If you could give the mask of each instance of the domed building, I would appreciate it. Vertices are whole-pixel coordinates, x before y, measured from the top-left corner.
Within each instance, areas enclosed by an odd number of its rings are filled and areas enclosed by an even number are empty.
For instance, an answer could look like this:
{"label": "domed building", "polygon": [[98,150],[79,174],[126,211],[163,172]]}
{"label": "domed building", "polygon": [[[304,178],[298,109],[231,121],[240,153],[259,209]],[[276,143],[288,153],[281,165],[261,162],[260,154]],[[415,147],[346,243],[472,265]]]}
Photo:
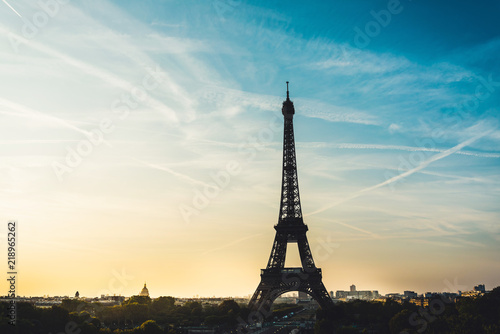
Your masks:
{"label": "domed building", "polygon": [[145,296],[149,297],[149,292],[146,286],[146,282],[144,285],[144,286],[139,295],[141,296]]}

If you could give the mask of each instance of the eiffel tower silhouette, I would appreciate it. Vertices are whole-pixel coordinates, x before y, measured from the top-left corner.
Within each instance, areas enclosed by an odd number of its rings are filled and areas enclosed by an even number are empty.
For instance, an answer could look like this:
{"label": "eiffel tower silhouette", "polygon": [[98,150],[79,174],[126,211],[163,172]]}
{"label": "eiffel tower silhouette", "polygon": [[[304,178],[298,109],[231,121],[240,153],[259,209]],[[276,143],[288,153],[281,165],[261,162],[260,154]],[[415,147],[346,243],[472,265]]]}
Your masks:
{"label": "eiffel tower silhouette", "polygon": [[[261,281],[251,299],[249,304],[250,308],[263,314],[269,314],[271,306],[275,299],[284,293],[292,291],[300,291],[305,292],[315,299],[323,309],[329,309],[333,306],[333,302],[322,282],[322,274],[321,269],[316,267],[312,255],[306,235],[308,228],[303,221],[299,193],[295,147],[293,125],[294,106],[289,97],[288,80],[287,83],[287,97],[283,104],[282,111],[284,118],[283,162],[282,177],[281,199],[278,224],[274,226],[276,233],[272,249],[266,269],[261,269]],[[294,268],[285,268],[286,251],[288,243],[297,243],[302,267]]]}

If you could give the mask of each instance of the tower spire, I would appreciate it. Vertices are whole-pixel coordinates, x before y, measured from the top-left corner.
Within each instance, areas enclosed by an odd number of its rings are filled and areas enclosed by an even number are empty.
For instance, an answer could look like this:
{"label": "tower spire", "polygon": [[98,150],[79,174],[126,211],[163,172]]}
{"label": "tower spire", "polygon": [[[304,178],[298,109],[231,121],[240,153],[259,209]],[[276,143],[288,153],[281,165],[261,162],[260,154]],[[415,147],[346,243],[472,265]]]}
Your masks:
{"label": "tower spire", "polygon": [[290,100],[289,95],[289,81],[286,81],[287,87],[287,96],[285,101],[283,101],[283,103],[282,112],[285,117],[285,119],[289,119],[293,118],[293,114],[295,113],[293,102]]}
{"label": "tower spire", "polygon": [[284,223],[297,225],[303,225],[301,208],[299,192],[295,146],[293,124],[293,116],[295,112],[293,102],[289,99],[288,80],[287,83],[287,99],[283,103],[282,112],[284,116],[283,158],[281,199],[280,210],[279,223]]}

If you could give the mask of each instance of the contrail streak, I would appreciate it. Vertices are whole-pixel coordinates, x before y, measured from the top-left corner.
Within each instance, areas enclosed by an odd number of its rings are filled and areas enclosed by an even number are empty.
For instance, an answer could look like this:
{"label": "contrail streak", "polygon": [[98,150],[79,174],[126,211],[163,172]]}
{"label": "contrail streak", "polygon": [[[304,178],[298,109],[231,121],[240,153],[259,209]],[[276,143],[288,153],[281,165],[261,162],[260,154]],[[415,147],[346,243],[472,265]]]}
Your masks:
{"label": "contrail streak", "polygon": [[37,110],[32,109],[28,107],[11,101],[0,97],[0,107],[2,105],[18,112],[19,113],[4,113],[10,115],[24,117],[37,117],[46,119],[54,122],[62,126],[73,130],[88,136],[92,134],[88,131],[83,130],[64,120],[57,117],[51,115],[45,114]]}
{"label": "contrail streak", "polygon": [[2,0],[6,5],[20,17],[22,18],[22,16],[9,4],[6,0]]}
{"label": "contrail streak", "polygon": [[215,186],[213,184],[211,185],[202,181],[197,180],[190,177],[184,174],[171,170],[170,168],[142,161],[133,158],[131,159],[143,165],[156,169],[168,172],[176,177],[193,185],[197,185],[206,186],[211,188]]}
{"label": "contrail streak", "polygon": [[208,250],[201,254],[204,255],[205,255],[212,252],[227,248],[246,240],[262,235],[260,234],[257,234],[253,235],[241,238],[224,245]]}
{"label": "contrail streak", "polygon": [[374,238],[378,238],[379,237],[377,234],[367,230],[354,226],[350,224],[346,223],[336,220],[320,218],[320,220],[326,221],[326,222],[338,224],[363,233],[370,235]]}
{"label": "contrail streak", "polygon": [[[418,147],[406,146],[390,145],[370,144],[363,144],[341,143],[336,144],[326,143],[313,143],[298,143],[297,147],[316,148],[321,148],[325,147],[329,148],[348,149],[362,149],[393,150],[398,150],[414,152],[414,151],[433,152],[440,153],[446,150],[435,148]],[[472,151],[457,151],[456,154],[466,155],[470,156],[492,158],[500,158],[500,154],[496,153],[470,152]]]}
{"label": "contrail streak", "polygon": [[[31,118],[36,117],[51,121],[63,127],[71,129],[85,135],[87,137],[92,136],[92,132],[84,130],[76,126],[65,120],[39,111],[20,104],[0,97],[0,106],[4,106],[13,110],[18,113],[5,112],[0,110],[0,113],[6,114],[19,117],[24,117]],[[103,139],[103,143],[109,147],[113,146],[107,141]]]}
{"label": "contrail streak", "polygon": [[444,158],[458,151],[464,147],[472,143],[491,132],[492,130],[486,131],[459,144],[449,149],[442,152],[431,157],[427,160],[421,163],[416,167],[373,186],[363,189],[353,194],[334,203],[328,205],[324,207],[303,216],[309,216],[325,211],[342,203],[346,202],[350,200],[358,197],[365,193],[379,188],[397,181],[413,174],[425,168],[430,164],[434,162]]}
{"label": "contrail streak", "polygon": [[[117,87],[130,93],[137,87],[125,80],[111,73],[60,52],[53,49],[47,46],[25,38],[12,32],[10,32],[0,25],[0,30],[3,34],[12,36],[35,49],[39,51],[61,60],[79,69],[84,73],[92,75],[101,79],[116,87]],[[170,121],[177,123],[178,119],[176,112],[158,100],[152,97],[146,92],[147,96],[146,102],[154,109],[160,112],[168,117]]]}

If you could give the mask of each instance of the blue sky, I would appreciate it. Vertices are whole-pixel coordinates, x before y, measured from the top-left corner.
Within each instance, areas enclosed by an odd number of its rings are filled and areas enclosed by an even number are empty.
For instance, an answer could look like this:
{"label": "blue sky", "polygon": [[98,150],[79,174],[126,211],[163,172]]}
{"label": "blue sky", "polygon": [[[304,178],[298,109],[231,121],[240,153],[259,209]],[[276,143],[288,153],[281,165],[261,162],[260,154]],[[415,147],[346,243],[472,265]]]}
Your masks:
{"label": "blue sky", "polygon": [[[500,160],[499,99],[500,84],[498,2],[484,1],[479,5],[457,0],[451,7],[446,1],[327,1],[318,3],[258,1],[62,1],[48,0],[43,4],[24,1],[0,3],[0,169],[1,220],[16,219],[19,223],[19,253],[23,280],[18,289],[21,295],[64,295],[79,290],[82,295],[137,294],[146,280],[152,295],[251,295],[269,255],[278,213],[282,140],[281,103],[285,96],[285,81],[290,81],[290,93],[296,109],[295,130],[301,197],[312,249],[328,290],[346,290],[350,284],[380,292],[466,290],[481,282],[491,289],[498,285]],[[289,265],[297,265],[297,253],[290,250]],[[126,272],[127,280],[116,280],[116,273]]]}

